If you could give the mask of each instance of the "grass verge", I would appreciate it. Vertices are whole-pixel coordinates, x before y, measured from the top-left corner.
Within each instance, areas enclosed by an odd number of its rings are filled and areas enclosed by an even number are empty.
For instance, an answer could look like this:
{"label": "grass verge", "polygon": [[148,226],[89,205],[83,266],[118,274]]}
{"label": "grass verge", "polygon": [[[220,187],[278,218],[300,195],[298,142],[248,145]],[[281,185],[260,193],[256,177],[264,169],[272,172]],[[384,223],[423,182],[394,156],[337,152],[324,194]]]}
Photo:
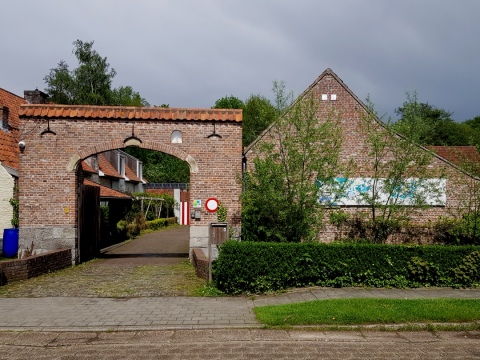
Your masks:
{"label": "grass verge", "polygon": [[270,306],[256,307],[254,311],[259,321],[265,325],[278,327],[293,326],[319,326],[323,325],[334,326],[377,325],[398,324],[463,323],[474,322],[480,320],[480,299],[368,299],[358,298],[356,299],[342,299],[322,300],[300,303]]}

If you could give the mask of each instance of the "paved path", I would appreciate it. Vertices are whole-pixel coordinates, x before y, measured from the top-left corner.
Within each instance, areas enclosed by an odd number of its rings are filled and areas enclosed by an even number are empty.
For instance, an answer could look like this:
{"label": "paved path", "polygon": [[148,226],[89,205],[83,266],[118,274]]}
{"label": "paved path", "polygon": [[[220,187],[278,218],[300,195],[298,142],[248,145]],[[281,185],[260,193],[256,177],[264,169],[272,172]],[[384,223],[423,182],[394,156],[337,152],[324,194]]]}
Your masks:
{"label": "paved path", "polygon": [[94,264],[98,265],[104,265],[108,266],[119,265],[171,265],[180,263],[188,258],[189,254],[189,244],[190,230],[188,226],[178,226],[143,235],[130,242],[120,244],[109,248],[102,251],[102,255],[103,261],[99,261]]}
{"label": "paved path", "polygon": [[[206,298],[202,297],[170,296],[123,297],[117,298],[99,297],[55,296],[0,298],[0,359],[67,359],[117,359],[121,358],[144,359],[226,359],[336,359],[340,358],[369,359],[480,359],[480,331],[468,332],[401,332],[351,331],[347,332],[290,330],[266,330],[256,321],[252,309],[257,306],[307,301],[319,299],[371,297],[380,298],[480,298],[480,289],[402,289],[324,288],[314,287],[306,289],[298,289],[271,296]],[[162,245],[160,252],[152,237],[145,240],[140,247],[138,242],[127,247],[111,249],[106,259],[94,263],[98,270],[112,276],[109,271],[138,265],[165,264],[183,259],[185,252]],[[163,239],[176,246],[175,238],[165,233]],[[82,273],[87,282],[93,278]]]}
{"label": "paved path", "polygon": [[253,327],[261,327],[254,317],[253,308],[257,306],[322,299],[364,297],[387,298],[480,298],[480,289],[368,289],[346,288],[339,289],[325,288],[314,288],[306,290],[298,290],[274,296],[260,296],[255,298],[239,297],[220,297],[216,298],[196,297],[153,297],[131,298],[87,298],[65,297],[27,298],[0,298],[0,330],[17,330],[21,329],[42,330],[144,330]]}

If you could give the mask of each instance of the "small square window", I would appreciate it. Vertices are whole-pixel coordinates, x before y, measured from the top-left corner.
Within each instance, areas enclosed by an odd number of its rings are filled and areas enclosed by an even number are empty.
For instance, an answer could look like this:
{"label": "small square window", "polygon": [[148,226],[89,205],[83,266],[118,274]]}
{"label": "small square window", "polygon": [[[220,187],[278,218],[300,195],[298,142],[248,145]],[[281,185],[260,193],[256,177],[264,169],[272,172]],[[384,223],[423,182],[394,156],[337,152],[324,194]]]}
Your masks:
{"label": "small square window", "polygon": [[331,94],[331,100],[333,101],[337,100],[337,95],[335,94]]}
{"label": "small square window", "polygon": [[324,101],[328,100],[328,95],[326,94],[322,94],[322,100]]}

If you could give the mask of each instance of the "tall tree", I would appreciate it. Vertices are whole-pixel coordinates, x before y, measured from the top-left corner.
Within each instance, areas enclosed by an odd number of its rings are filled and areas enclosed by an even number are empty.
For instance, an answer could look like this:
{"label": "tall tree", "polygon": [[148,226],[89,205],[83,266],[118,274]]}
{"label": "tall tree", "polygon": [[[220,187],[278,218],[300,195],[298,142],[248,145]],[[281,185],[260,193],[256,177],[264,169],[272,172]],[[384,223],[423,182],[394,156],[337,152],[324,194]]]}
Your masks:
{"label": "tall tree", "polygon": [[85,42],[77,40],[73,43],[74,47],[73,52],[78,61],[78,67],[70,71],[68,64],[63,60],[60,61],[56,68],[51,69],[49,74],[44,77],[44,80],[47,85],[46,92],[52,102],[60,104],[118,105],[145,106],[149,105],[142,97],[129,86],[112,89],[112,81],[116,74],[115,69],[111,68],[106,57],[102,57],[93,47],[94,41],[89,42]]}
{"label": "tall tree", "polygon": [[397,108],[396,113],[401,117],[393,126],[394,130],[404,135],[417,143],[422,145],[457,146],[474,144],[480,134],[470,128],[464,124],[457,123],[451,117],[451,113],[445,110],[426,103],[419,102],[416,91],[413,94],[407,93],[407,98],[402,107]]}
{"label": "tall tree", "polygon": [[190,183],[190,169],[187,163],[171,155],[147,149],[135,147],[130,147],[125,149],[126,152],[142,161],[144,170],[143,173],[144,177],[151,183]]}
{"label": "tall tree", "polygon": [[225,96],[217,100],[216,99],[215,105],[211,108],[218,109],[240,109],[244,110],[245,106],[244,102],[236,97],[232,95],[228,96]]}
{"label": "tall tree", "polygon": [[131,86],[122,86],[112,90],[112,105],[123,106],[130,106],[143,107],[151,105],[143,98],[141,96],[138,92],[134,91]]}
{"label": "tall tree", "polygon": [[432,178],[442,176],[429,168],[432,160],[432,155],[417,145],[425,123],[418,120],[416,110],[417,103],[405,102],[404,107],[404,117],[402,128],[404,136],[400,137],[390,125],[390,120],[384,125],[380,125],[373,103],[367,98],[368,112],[362,116],[361,130],[366,139],[369,159],[367,169],[372,176],[361,185],[363,190],[359,195],[360,201],[370,207],[370,220],[366,224],[369,231],[368,236],[375,242],[382,242],[399,227],[406,224],[413,213],[431,205],[430,202],[440,202],[444,190],[441,182]]}
{"label": "tall tree", "polygon": [[[252,94],[245,102],[232,95],[223,97],[217,100],[212,108],[221,109],[240,109],[243,111],[242,130],[242,146],[247,146],[255,140],[259,134],[269,126],[278,116],[280,110],[275,107],[268,99],[260,95],[254,95]],[[283,94],[275,96],[285,96]]]}
{"label": "tall tree", "polygon": [[268,99],[260,95],[251,95],[245,102],[245,107],[243,112],[242,131],[242,143],[244,147],[252,143],[258,136],[264,130],[278,117],[278,110],[271,103]]}

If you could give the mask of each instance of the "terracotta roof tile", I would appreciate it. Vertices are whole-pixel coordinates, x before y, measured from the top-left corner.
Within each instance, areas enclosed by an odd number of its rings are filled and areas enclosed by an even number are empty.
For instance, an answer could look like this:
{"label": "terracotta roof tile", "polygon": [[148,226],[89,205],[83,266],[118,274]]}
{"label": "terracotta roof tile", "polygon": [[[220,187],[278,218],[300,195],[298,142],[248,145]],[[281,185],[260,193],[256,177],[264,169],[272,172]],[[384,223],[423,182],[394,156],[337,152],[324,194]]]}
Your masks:
{"label": "terracotta roof tile", "polygon": [[104,186],[96,183],[85,178],[83,182],[85,186],[86,185],[92,186],[96,186],[100,187],[100,197],[103,198],[116,198],[131,199],[131,196]]}
{"label": "terracotta roof tile", "polygon": [[138,183],[143,182],[134,172],[128,165],[125,165],[125,175],[129,180],[129,181]]}
{"label": "terracotta roof tile", "polygon": [[28,104],[20,106],[19,115],[23,117],[74,118],[105,119],[133,119],[183,121],[209,121],[242,122],[242,111],[237,109],[206,109],[164,108],[157,107],[153,108],[127,107],[97,106],[85,105],[65,105],[43,104]]}
{"label": "terracotta roof tile", "polygon": [[84,161],[82,161],[81,166],[82,166],[82,170],[85,172],[92,173],[96,174],[98,172],[96,171],[88,164]]}
{"label": "terracotta roof tile", "polygon": [[121,179],[123,179],[123,178],[115,169],[109,162],[103,154],[98,154],[98,158],[99,170],[103,172],[105,176],[110,177]]}
{"label": "terracotta roof tile", "polygon": [[427,148],[443,158],[458,166],[466,165],[467,162],[480,163],[480,154],[477,150],[475,146],[427,146]]}
{"label": "terracotta roof tile", "polygon": [[18,147],[19,137],[19,105],[27,103],[26,100],[4,89],[0,88],[0,107],[4,107],[8,108],[8,118],[9,128],[7,129],[3,128],[2,123],[0,118],[0,162],[5,165],[17,170],[19,167],[19,151]]}

